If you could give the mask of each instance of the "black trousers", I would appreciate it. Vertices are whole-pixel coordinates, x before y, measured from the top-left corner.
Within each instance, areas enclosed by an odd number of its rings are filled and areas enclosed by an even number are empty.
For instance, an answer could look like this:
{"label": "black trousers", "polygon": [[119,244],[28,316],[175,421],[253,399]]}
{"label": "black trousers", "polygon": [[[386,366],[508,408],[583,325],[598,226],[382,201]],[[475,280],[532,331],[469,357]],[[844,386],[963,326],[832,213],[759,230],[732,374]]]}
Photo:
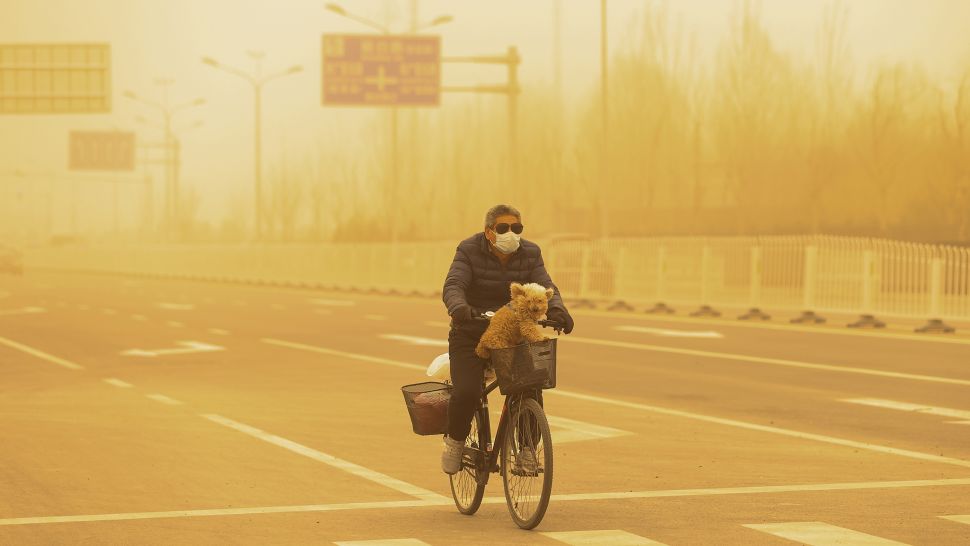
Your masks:
{"label": "black trousers", "polygon": [[[448,437],[464,442],[471,428],[471,420],[478,406],[483,394],[484,371],[488,361],[480,358],[473,352],[489,323],[481,321],[455,325],[453,322],[448,339],[449,345],[450,370],[453,387],[448,409]],[[542,404],[541,390],[537,401]]]}
{"label": "black trousers", "polygon": [[453,387],[448,410],[448,437],[464,442],[470,430],[472,417],[481,399],[483,391],[484,372],[486,361],[475,354],[474,350],[487,327],[488,322],[474,322],[459,324],[453,323],[448,337],[449,345],[450,371]]}

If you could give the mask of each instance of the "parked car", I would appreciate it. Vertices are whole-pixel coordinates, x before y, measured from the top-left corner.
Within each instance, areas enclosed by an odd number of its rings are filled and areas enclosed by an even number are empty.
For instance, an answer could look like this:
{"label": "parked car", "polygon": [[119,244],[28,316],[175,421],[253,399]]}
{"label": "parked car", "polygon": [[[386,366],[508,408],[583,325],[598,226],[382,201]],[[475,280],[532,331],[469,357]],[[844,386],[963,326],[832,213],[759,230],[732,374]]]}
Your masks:
{"label": "parked car", "polygon": [[19,275],[23,275],[23,257],[21,252],[17,248],[0,243],[0,272],[2,272]]}

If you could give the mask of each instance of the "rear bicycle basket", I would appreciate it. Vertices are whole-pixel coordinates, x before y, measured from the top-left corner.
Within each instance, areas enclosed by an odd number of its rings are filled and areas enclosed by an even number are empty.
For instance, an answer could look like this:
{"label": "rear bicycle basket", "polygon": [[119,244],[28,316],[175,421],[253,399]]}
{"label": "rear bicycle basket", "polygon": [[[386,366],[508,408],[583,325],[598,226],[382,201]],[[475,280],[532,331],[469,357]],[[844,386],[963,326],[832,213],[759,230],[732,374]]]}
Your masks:
{"label": "rear bicycle basket", "polygon": [[492,365],[495,370],[501,394],[505,395],[518,393],[529,389],[540,388],[544,389],[555,388],[556,384],[556,338],[532,343],[524,343],[511,348],[495,349],[490,349]]}
{"label": "rear bicycle basket", "polygon": [[423,382],[403,386],[402,391],[411,421],[414,433],[421,435],[438,435],[447,433],[448,415],[448,405],[450,400],[452,387],[448,384],[436,382]]}

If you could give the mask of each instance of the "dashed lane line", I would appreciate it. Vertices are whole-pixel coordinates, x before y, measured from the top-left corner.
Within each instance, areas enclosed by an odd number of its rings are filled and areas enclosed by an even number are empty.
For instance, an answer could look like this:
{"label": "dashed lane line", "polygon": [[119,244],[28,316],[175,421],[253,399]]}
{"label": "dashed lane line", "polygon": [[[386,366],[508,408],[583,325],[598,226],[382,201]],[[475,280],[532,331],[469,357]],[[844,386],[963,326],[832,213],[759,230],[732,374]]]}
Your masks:
{"label": "dashed lane line", "polygon": [[413,538],[382,538],[375,540],[357,540],[334,542],[337,546],[432,546],[426,542]]}
{"label": "dashed lane line", "polygon": [[231,333],[227,330],[218,328],[211,328],[207,330],[209,333],[217,335],[228,335]]}
{"label": "dashed lane line", "polygon": [[689,317],[667,316],[660,317],[647,314],[640,315],[636,314],[588,310],[577,310],[574,314],[581,316],[588,316],[624,320],[636,320],[658,322],[673,322],[712,325],[728,328],[753,328],[774,330],[786,332],[865,337],[880,339],[890,338],[899,340],[970,345],[970,338],[962,337],[944,337],[924,334],[904,333],[897,333],[889,331],[881,331],[875,332],[846,328],[820,327],[801,326],[792,324],[776,324],[761,322],[728,321],[723,319],[709,319]]}
{"label": "dashed lane line", "polygon": [[138,314],[134,314],[130,316],[133,320],[141,322],[147,321],[147,317],[143,315]]}
{"label": "dashed lane line", "polygon": [[[453,506],[453,500],[440,495],[438,499],[342,503],[328,504],[251,507],[145,512],[57,516],[41,516],[0,519],[0,526],[102,521],[118,521],[150,519],[288,513],[400,509],[445,506]],[[610,492],[604,493],[554,494],[550,499],[554,502],[562,502],[707,496],[787,493],[823,491],[872,490],[895,488],[970,486],[970,478],[962,479],[948,479],[791,485],[669,490]],[[482,502],[488,504],[505,504],[504,497],[486,497]],[[940,516],[961,523],[970,523],[970,516]]]}
{"label": "dashed lane line", "polygon": [[706,351],[636,343],[577,337],[563,338],[570,343],[576,343],[655,352],[718,359],[749,363],[764,364],[787,367],[818,370],[830,372],[847,373],[902,379],[970,386],[970,380],[871,369],[804,362],[800,361],[721,352]]}
{"label": "dashed lane line", "polygon": [[121,388],[129,388],[133,387],[133,385],[122,380],[115,378],[106,378],[102,381],[111,385]]}
{"label": "dashed lane line", "polygon": [[552,532],[541,532],[540,534],[551,539],[573,546],[666,546],[665,544],[622,530],[607,530],[570,531]]}
{"label": "dashed lane line", "polygon": [[414,370],[426,371],[427,367],[408,363],[377,357],[335,350],[327,348],[292,342],[270,338],[265,338],[260,341],[268,344],[330,355],[397,367]]}
{"label": "dashed lane line", "polygon": [[744,524],[743,527],[758,531],[800,543],[807,546],[826,546],[841,545],[864,546],[908,546],[907,544],[887,539],[818,521],[809,522],[793,522],[762,524]]}
{"label": "dashed lane line", "polygon": [[52,355],[6,338],[0,337],[0,344],[4,345],[44,360],[57,364],[66,368],[78,370],[85,368],[80,365]]}
{"label": "dashed lane line", "polygon": [[146,395],[146,397],[155,401],[169,405],[180,405],[184,404],[180,401],[161,394],[150,394]]}
{"label": "dashed lane line", "polygon": [[[543,392],[555,395],[604,404],[612,405],[734,427],[787,436],[805,440],[810,440],[916,459],[970,468],[970,460],[963,460],[850,440],[818,434],[804,432],[700,414],[610,398],[556,389],[551,389]],[[263,342],[275,345],[386,365],[424,371],[425,367],[403,362],[285,341],[276,339],[264,338]]]}
{"label": "dashed lane line", "polygon": [[298,443],[227,418],[217,414],[201,414],[204,418],[253,437],[289,450],[296,453],[324,463],[359,477],[379,484],[422,500],[450,500],[442,495],[356,464],[316,450]]}

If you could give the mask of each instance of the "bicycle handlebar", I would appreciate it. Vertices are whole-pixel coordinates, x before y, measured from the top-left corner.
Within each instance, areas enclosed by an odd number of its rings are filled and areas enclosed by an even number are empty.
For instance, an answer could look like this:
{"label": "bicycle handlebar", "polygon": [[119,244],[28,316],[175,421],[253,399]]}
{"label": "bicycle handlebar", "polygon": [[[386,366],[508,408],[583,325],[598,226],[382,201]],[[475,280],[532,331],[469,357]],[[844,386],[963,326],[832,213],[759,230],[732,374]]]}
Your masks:
{"label": "bicycle handlebar", "polygon": [[[558,321],[547,319],[537,321],[540,326],[552,328],[560,335],[565,326],[564,324]],[[489,321],[494,314],[493,312],[487,311],[477,316],[473,316],[471,320],[478,321]]]}

